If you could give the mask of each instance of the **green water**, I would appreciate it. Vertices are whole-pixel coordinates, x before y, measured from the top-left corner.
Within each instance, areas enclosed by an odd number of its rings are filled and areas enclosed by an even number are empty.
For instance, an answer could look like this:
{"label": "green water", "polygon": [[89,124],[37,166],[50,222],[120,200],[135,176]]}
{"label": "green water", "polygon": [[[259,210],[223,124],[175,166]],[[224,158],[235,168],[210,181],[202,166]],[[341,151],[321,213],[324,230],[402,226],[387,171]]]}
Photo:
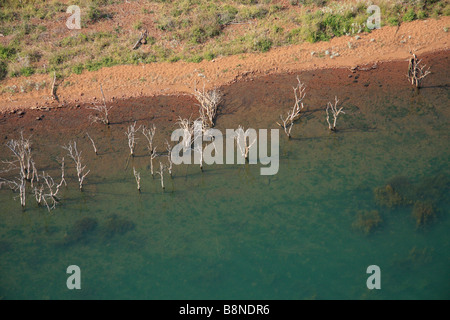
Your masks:
{"label": "green water", "polygon": [[[174,177],[165,176],[166,191],[162,192],[159,179],[151,177],[143,145],[138,150],[139,155],[128,164],[123,126],[119,129],[113,125],[109,134],[99,128],[95,134],[98,145],[106,151],[95,158],[86,141],[82,145],[87,163],[92,172],[87,178],[84,193],[78,192],[72,164],[66,159],[68,187],[62,190],[62,201],[51,214],[37,206],[30,195],[24,212],[9,190],[0,190],[0,295],[5,299],[344,299],[450,299],[449,173],[448,87],[424,89],[418,94],[405,85],[400,95],[397,91],[384,91],[365,100],[353,100],[363,89],[349,88],[339,94],[348,112],[338,122],[338,133],[329,133],[324,120],[324,112],[311,109],[293,130],[294,139],[289,141],[280,133],[280,170],[276,176],[259,176],[259,165],[207,165],[203,173],[195,165],[174,167]],[[374,188],[383,187],[396,175],[410,179],[410,189],[415,201],[420,200],[426,190],[425,200],[433,203],[436,218],[426,225],[418,227],[412,215],[412,205],[385,207],[375,201]],[[240,100],[235,97],[224,107],[236,111],[223,114],[216,127],[223,130],[240,120],[246,127],[273,128],[280,108],[272,109],[272,101],[235,102]],[[358,212],[377,210],[383,221],[367,235],[354,226]],[[85,217],[96,219],[98,226],[74,240],[67,242],[77,221]],[[66,268],[74,264],[81,268],[82,290],[68,290]],[[367,290],[368,265],[378,265],[381,269],[381,290]],[[249,103],[248,111],[264,109],[265,116],[245,118],[238,105]],[[137,192],[131,166],[142,172],[142,194]],[[65,154],[59,150],[50,155],[52,165],[45,167],[57,176],[56,156]],[[82,140],[83,134],[69,129],[67,135]],[[317,97],[326,92],[316,88],[310,95]],[[122,223],[122,229],[111,227],[112,221]],[[173,128],[168,126],[162,131],[166,137]],[[285,99],[291,102],[291,91],[287,89]],[[45,144],[37,134],[35,145]],[[56,145],[69,136],[47,143]],[[225,88],[228,93],[239,89]]]}

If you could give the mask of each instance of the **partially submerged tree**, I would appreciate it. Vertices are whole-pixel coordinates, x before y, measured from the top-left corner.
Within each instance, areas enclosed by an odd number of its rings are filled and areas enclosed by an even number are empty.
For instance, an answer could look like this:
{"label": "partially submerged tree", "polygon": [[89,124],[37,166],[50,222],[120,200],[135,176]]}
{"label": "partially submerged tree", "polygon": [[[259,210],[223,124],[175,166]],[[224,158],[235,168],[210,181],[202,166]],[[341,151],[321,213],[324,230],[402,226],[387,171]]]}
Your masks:
{"label": "partially submerged tree", "polygon": [[166,147],[168,154],[167,152],[168,163],[168,167],[167,167],[170,177],[172,177],[172,169],[173,165],[172,158],[172,147],[166,139]]}
{"label": "partially submerged tree", "polygon": [[87,131],[86,133],[87,137],[89,138],[92,144],[95,154],[95,155],[99,155],[98,154],[97,148],[94,141],[91,137]]}
{"label": "partially submerged tree", "polygon": [[133,173],[137,184],[137,188],[140,193],[141,191],[140,182],[141,176],[140,178],[140,173],[136,171],[134,167],[133,168]]}
{"label": "partially submerged tree", "polygon": [[1,178],[0,180],[4,181],[13,191],[19,191],[19,197],[22,208],[26,206],[26,180],[32,181],[34,180],[35,170],[33,170],[34,163],[32,159],[31,148],[31,143],[29,139],[25,139],[22,131],[19,139],[17,140],[13,139],[7,142],[6,145],[10,150],[14,156],[14,160],[10,161],[2,161],[9,166],[4,172],[8,172],[15,169],[19,169],[19,175],[13,179],[9,180]]}
{"label": "partially submerged tree", "polygon": [[295,121],[300,118],[301,111],[304,107],[302,100],[303,100],[306,94],[305,89],[306,91],[306,86],[300,80],[298,76],[297,77],[298,83],[296,87],[293,87],[295,99],[294,105],[292,109],[288,111],[286,116],[280,115],[281,123],[277,122],[278,125],[283,128],[285,133],[290,140],[291,137],[291,131]]}
{"label": "partially submerged tree", "polygon": [[85,168],[87,167],[82,165],[82,160],[81,156],[82,152],[77,150],[77,146],[76,141],[68,142],[70,143],[66,146],[62,146],[62,148],[68,151],[68,153],[69,157],[73,160],[76,166],[77,175],[79,183],[79,187],[82,192],[83,189],[83,184],[84,180],[89,173],[90,171],[89,169],[86,173]]}
{"label": "partially submerged tree", "polygon": [[[42,200],[49,212],[55,208],[57,203],[59,203],[60,199],[58,196],[59,190],[63,183],[65,183],[64,174],[64,161],[62,167],[62,177],[60,183],[56,184],[53,178],[49,175],[43,172],[41,177],[45,184],[41,185],[37,193],[37,187],[35,190],[36,199],[40,205]],[[38,195],[39,193],[39,199]]]}
{"label": "partially submerged tree", "polygon": [[154,171],[153,160],[157,157],[156,148],[153,144],[153,140],[156,133],[156,127],[153,123],[148,129],[145,125],[141,127],[141,130],[143,134],[147,140],[148,143],[147,146],[150,156],[150,162],[151,174],[153,178],[154,176]]}
{"label": "partially submerged tree", "polygon": [[[328,102],[326,110],[326,115],[327,115],[326,119],[329,126],[329,129],[334,132],[336,132],[337,131],[336,126],[337,119],[340,113],[346,114],[345,113],[342,106],[339,110],[337,107],[339,101],[336,96],[334,105],[330,102]],[[331,125],[329,117],[329,109],[333,116],[333,125]]]}
{"label": "partially submerged tree", "polygon": [[244,131],[243,127],[239,125],[237,132],[236,141],[237,139],[237,145],[240,151],[243,158],[247,161],[249,160],[249,152],[250,150],[256,142],[257,140],[255,137],[252,142],[250,137],[249,135],[247,140],[247,132],[249,131]]}
{"label": "partially submerged tree", "polygon": [[421,83],[424,78],[431,73],[429,68],[425,70],[426,66],[427,65],[420,66],[420,64],[422,60],[419,60],[415,54],[412,54],[412,56],[409,60],[409,63],[408,72],[407,76],[412,85],[416,87],[416,88],[420,88]]}
{"label": "partially submerged tree", "polygon": [[186,149],[190,149],[194,140],[194,122],[190,119],[192,118],[187,119],[183,119],[179,117],[177,122],[180,127],[180,128],[184,130],[184,137],[183,135],[184,147]]}
{"label": "partially submerged tree", "polygon": [[99,122],[108,125],[110,124],[109,117],[109,112],[113,107],[114,106],[107,107],[106,102],[106,101],[102,88],[101,84],[100,86],[102,97],[103,104],[98,105],[88,106],[85,108],[97,111],[97,114],[88,116],[92,122]]}
{"label": "partially submerged tree", "polygon": [[210,127],[214,127],[217,114],[218,107],[222,99],[222,95],[219,90],[215,89],[208,91],[205,90],[205,85],[202,86],[204,87],[200,90],[195,87],[194,90],[194,95],[198,101],[200,109],[199,110],[200,117],[206,125]]}
{"label": "partially submerged tree", "polygon": [[154,148],[153,144],[153,140],[156,133],[156,127],[153,123],[148,129],[145,125],[141,126],[141,130],[143,134],[146,138],[148,143],[148,146],[147,146],[150,153],[152,153]]}
{"label": "partially submerged tree", "polygon": [[161,182],[161,186],[163,190],[165,189],[164,180],[164,171],[166,170],[166,166],[161,162],[159,164],[159,169],[160,167],[159,171],[156,171],[156,172],[160,177]]}
{"label": "partially submerged tree", "polygon": [[134,157],[134,153],[135,149],[136,141],[138,138],[136,138],[136,134],[140,129],[141,127],[136,128],[136,122],[133,123],[133,124],[128,127],[127,132],[125,132],[126,137],[127,135],[128,140],[128,144],[130,151],[130,156]]}

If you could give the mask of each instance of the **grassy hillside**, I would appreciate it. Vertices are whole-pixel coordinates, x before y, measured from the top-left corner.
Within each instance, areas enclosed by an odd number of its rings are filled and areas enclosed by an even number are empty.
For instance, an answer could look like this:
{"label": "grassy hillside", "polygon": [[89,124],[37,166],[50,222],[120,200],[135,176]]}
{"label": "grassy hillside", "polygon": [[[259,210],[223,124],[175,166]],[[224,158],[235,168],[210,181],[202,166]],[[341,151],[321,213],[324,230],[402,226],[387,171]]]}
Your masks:
{"label": "grassy hillside", "polygon": [[[218,56],[231,55],[249,52],[264,52],[276,47],[305,42],[326,41],[334,37],[371,31],[364,25],[369,15],[365,10],[370,3],[380,5],[383,25],[396,25],[417,19],[434,18],[450,14],[449,1],[424,0],[410,1],[382,1],[280,0],[225,0],[219,1],[197,0],[143,0],[139,1],[95,0],[48,1],[42,0],[0,0],[0,76],[0,80],[9,77],[24,76],[55,71],[62,76],[119,64],[152,63],[162,61],[175,62],[181,60],[198,63],[204,59],[211,60]],[[78,5],[81,10],[81,30],[70,30],[64,25],[68,17],[66,10],[69,5]],[[136,50],[131,49],[144,29],[148,30],[147,43]]]}

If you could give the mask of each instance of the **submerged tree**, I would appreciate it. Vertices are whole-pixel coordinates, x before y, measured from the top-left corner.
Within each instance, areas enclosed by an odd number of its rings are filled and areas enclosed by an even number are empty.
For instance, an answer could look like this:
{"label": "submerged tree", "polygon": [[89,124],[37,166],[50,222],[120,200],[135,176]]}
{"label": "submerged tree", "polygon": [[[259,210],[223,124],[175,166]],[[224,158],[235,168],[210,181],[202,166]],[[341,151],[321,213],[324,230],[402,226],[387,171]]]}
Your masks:
{"label": "submerged tree", "polygon": [[248,161],[249,157],[249,152],[250,150],[256,142],[257,140],[255,136],[253,140],[254,141],[250,141],[251,137],[248,134],[249,129],[246,130],[248,131],[244,131],[243,127],[239,126],[236,132],[237,132],[236,141],[237,139],[237,145],[240,151],[242,156],[245,160],[246,161]]}
{"label": "submerged tree", "polygon": [[136,138],[136,134],[140,129],[142,127],[138,127],[136,130],[136,122],[135,122],[131,125],[130,125],[125,133],[128,139],[128,144],[130,151],[130,156],[134,157],[134,153],[135,149],[136,141],[138,138]]}
{"label": "submerged tree", "polygon": [[136,171],[134,167],[133,168],[133,173],[137,184],[137,188],[140,193],[141,191],[140,182],[141,176],[140,178],[140,173]]}
{"label": "submerged tree", "polygon": [[407,76],[412,85],[416,87],[416,88],[420,88],[421,83],[423,79],[431,73],[429,68],[425,70],[426,66],[426,65],[421,66],[418,64],[420,64],[422,60],[419,60],[415,54],[412,54],[412,56],[409,60],[409,63],[408,72]]}
{"label": "submerged tree", "polygon": [[151,174],[153,178],[154,176],[154,169],[153,160],[157,157],[156,148],[153,144],[153,140],[156,133],[156,127],[153,123],[148,129],[145,125],[141,127],[142,132],[145,137],[146,138],[148,143],[147,146],[150,156],[150,162]]}
{"label": "submerged tree", "polygon": [[12,190],[19,192],[19,197],[22,208],[26,206],[26,180],[33,181],[36,173],[34,163],[32,159],[31,147],[31,143],[29,139],[25,139],[22,131],[19,139],[13,139],[7,142],[6,145],[10,150],[14,156],[14,160],[10,161],[2,161],[9,166],[4,172],[8,172],[15,169],[19,169],[19,175],[12,180],[2,179]]}
{"label": "submerged tree", "polygon": [[83,183],[86,176],[90,173],[89,169],[86,173],[85,168],[87,167],[82,165],[82,160],[81,156],[82,152],[77,150],[77,146],[76,141],[68,142],[70,143],[66,146],[62,146],[62,148],[68,151],[68,153],[69,157],[73,160],[76,166],[77,175],[79,183],[79,187],[82,192],[83,187]]}
{"label": "submerged tree", "polygon": [[204,84],[202,90],[200,90],[195,87],[194,90],[194,95],[198,101],[200,109],[199,110],[200,117],[204,123],[210,127],[214,127],[217,114],[218,107],[222,99],[222,95],[220,91],[216,89],[209,91],[205,91],[205,86]]}
{"label": "submerged tree", "polygon": [[102,85],[100,85],[101,92],[102,96],[102,100],[103,104],[99,105],[95,105],[86,107],[87,109],[91,109],[92,110],[97,111],[97,114],[88,116],[92,122],[99,122],[108,125],[110,124],[109,117],[109,112],[113,107],[114,106],[107,107],[106,102],[106,100],[103,92]]}
{"label": "submerged tree", "polygon": [[285,133],[290,140],[291,137],[291,131],[295,121],[300,118],[301,111],[304,107],[302,100],[303,100],[306,94],[305,89],[306,91],[306,86],[300,80],[298,76],[297,77],[298,83],[296,87],[293,87],[295,99],[294,105],[292,109],[288,111],[286,116],[280,115],[281,123],[277,122],[278,125],[283,128]]}
{"label": "submerged tree", "polygon": [[[334,106],[331,102],[328,102],[326,110],[326,115],[327,115],[326,119],[329,126],[329,129],[334,132],[338,131],[337,130],[336,125],[337,119],[340,113],[346,114],[345,113],[342,106],[339,110],[337,107],[339,101],[336,96],[335,98],[335,102]],[[331,125],[329,117],[329,111],[330,109],[333,116],[333,125]]]}
{"label": "submerged tree", "polygon": [[159,169],[160,167],[159,171],[156,171],[156,175],[157,174],[160,176],[161,186],[163,190],[165,189],[164,180],[164,171],[166,170],[166,166],[161,162],[159,164]]}

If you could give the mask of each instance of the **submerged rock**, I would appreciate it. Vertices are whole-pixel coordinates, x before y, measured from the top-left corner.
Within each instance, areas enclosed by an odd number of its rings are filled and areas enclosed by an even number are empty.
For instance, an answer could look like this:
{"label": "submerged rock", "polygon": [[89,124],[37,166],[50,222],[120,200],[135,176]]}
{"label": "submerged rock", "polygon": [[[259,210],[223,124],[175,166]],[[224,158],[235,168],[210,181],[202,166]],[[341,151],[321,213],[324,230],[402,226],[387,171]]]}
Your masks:
{"label": "submerged rock", "polygon": [[412,214],[413,218],[416,220],[416,224],[417,228],[426,226],[434,220],[436,216],[436,213],[434,207],[431,202],[425,202],[417,201],[414,206],[413,209]]}
{"label": "submerged rock", "polygon": [[134,229],[135,228],[135,224],[131,221],[124,218],[119,217],[115,214],[110,216],[109,217],[103,229],[104,236],[109,237],[111,237],[117,234],[124,234]]}
{"label": "submerged rock", "polygon": [[75,222],[73,226],[65,236],[62,242],[63,245],[72,245],[81,242],[86,241],[88,236],[95,230],[98,224],[98,220],[93,218],[85,217]]}
{"label": "submerged rock", "polygon": [[374,190],[375,200],[379,205],[391,208],[399,206],[405,206],[413,204],[414,196],[414,187],[411,183],[408,178],[402,176],[398,176],[389,180],[385,186],[376,188]]}
{"label": "submerged rock", "polygon": [[12,248],[12,247],[11,243],[5,240],[0,240],[0,254],[6,253],[7,252],[11,250]]}
{"label": "submerged rock", "polygon": [[369,234],[377,227],[382,223],[382,219],[378,211],[374,210],[370,211],[359,211],[357,214],[356,219],[352,225],[353,228],[362,232],[367,235]]}

